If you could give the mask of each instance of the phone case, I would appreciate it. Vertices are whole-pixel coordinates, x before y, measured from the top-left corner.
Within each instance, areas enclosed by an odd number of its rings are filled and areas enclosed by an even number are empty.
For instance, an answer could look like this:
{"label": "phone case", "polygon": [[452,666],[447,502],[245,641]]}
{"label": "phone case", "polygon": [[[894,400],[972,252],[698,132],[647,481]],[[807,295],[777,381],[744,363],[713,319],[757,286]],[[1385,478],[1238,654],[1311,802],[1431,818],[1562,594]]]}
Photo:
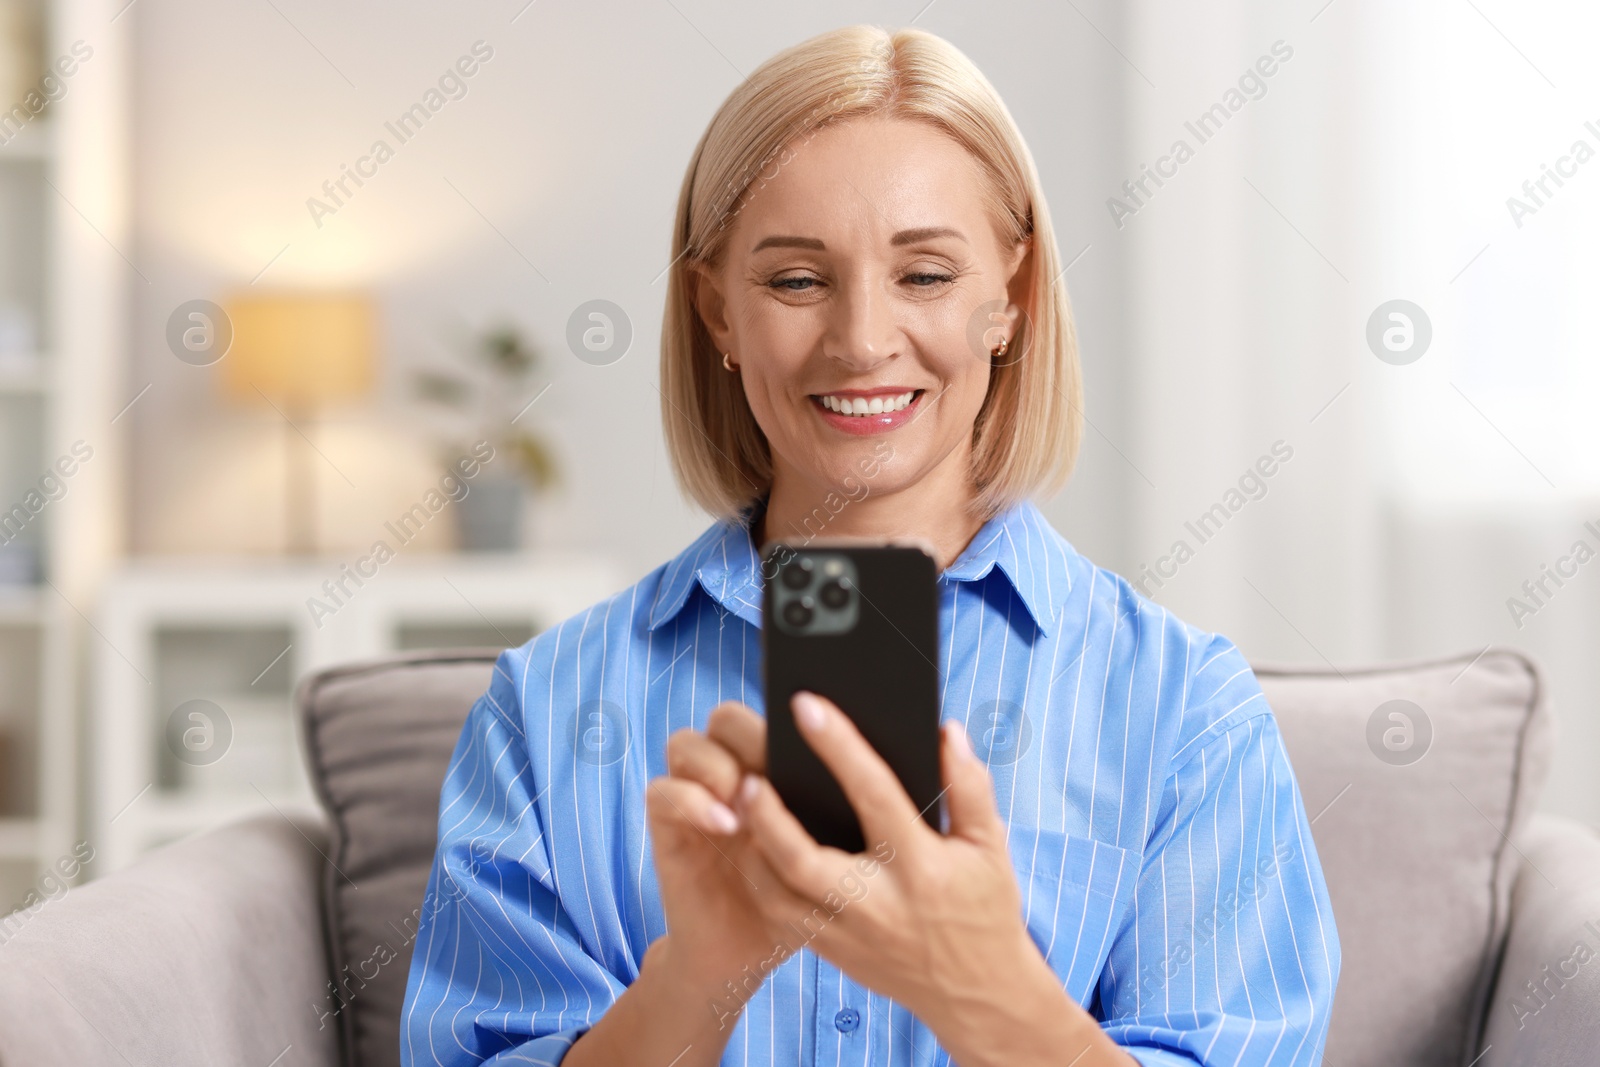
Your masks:
{"label": "phone case", "polygon": [[[939,742],[939,666],[937,568],[934,560],[920,548],[813,541],[805,547],[774,543],[763,554],[763,653],[768,776],[791,811],[818,842],[855,853],[867,847],[856,815],[833,775],[798,733],[789,700],[796,691],[809,690],[831,699],[845,712],[896,773],[925,821],[936,830],[941,828]],[[801,586],[795,568],[807,572],[807,585]],[[849,597],[842,597],[829,583],[842,585]]]}

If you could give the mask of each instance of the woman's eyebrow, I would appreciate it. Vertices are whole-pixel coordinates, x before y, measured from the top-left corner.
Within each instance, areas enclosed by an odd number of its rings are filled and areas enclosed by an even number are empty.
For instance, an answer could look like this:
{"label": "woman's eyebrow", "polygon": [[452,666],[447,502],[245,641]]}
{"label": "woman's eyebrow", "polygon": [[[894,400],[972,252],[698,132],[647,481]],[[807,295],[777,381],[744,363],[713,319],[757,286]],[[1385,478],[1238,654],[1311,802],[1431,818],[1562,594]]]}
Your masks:
{"label": "woman's eyebrow", "polygon": [[780,247],[799,248],[820,251],[825,251],[825,245],[821,239],[796,236],[777,235],[764,238],[752,249],[752,253],[757,252],[769,247]]}
{"label": "woman's eyebrow", "polygon": [[943,237],[952,237],[966,242],[967,240],[962,233],[954,229],[946,227],[924,227],[900,231],[894,235],[890,242],[892,246],[900,246]]}
{"label": "woman's eyebrow", "polygon": [[[947,227],[921,227],[898,232],[891,239],[891,245],[897,247],[945,237],[953,237],[966,243],[966,238],[960,231]],[[825,252],[825,244],[821,239],[787,235],[767,236],[754,246],[751,254],[772,247],[798,248]]]}

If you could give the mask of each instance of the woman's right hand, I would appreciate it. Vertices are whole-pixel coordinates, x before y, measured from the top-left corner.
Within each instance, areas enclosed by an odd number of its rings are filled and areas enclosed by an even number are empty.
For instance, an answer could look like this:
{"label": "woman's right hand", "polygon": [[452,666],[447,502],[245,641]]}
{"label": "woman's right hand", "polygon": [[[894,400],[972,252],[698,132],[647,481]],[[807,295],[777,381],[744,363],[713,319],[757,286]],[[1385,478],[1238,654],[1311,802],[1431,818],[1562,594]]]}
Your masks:
{"label": "woman's right hand", "polygon": [[660,1066],[664,1048],[675,1067],[716,1067],[745,1004],[758,992],[768,973],[796,950],[784,940],[792,931],[765,918],[773,904],[791,903],[798,907],[781,909],[799,916],[809,910],[777,879],[730,807],[744,773],[764,773],[765,721],[748,707],[730,701],[713,709],[705,733],[686,728],[673,734],[668,743],[668,773],[651,781],[646,802],[655,866],[669,932],[648,948],[635,982],[568,1051],[563,1063],[576,1067]]}
{"label": "woman's right hand", "polygon": [[[799,947],[788,945],[790,929],[773,924],[765,915],[790,911],[798,916],[809,910],[773,873],[760,852],[751,845],[731,804],[744,774],[765,772],[765,721],[744,704],[725,702],[712,710],[705,733],[687,728],[676,731],[667,741],[668,773],[650,782],[647,806],[656,870],[669,932],[662,951],[664,970],[678,980],[707,991],[709,1010],[727,1030],[772,970]],[[785,898],[793,898],[793,909],[769,907]]]}

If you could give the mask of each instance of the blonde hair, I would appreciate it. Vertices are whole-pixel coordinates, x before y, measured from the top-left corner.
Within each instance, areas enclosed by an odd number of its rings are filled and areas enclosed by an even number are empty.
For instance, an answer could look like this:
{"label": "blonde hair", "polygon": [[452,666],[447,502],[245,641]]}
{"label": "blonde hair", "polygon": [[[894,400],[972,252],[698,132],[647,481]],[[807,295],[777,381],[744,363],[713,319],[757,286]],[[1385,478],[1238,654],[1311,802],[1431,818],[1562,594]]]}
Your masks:
{"label": "blonde hair", "polygon": [[1071,473],[1081,436],[1081,382],[1075,330],[1049,217],[1030,152],[998,93],[964,54],[940,37],[918,30],[854,26],[825,33],[775,55],[739,85],[718,110],[696,147],[681,188],[672,241],[670,277],[661,341],[662,418],[676,477],[689,496],[714,516],[731,518],[771,488],[772,466],[769,445],[745,399],[737,374],[729,373],[693,303],[693,265],[715,266],[724,252],[729,229],[750,193],[775,177],[785,148],[833,123],[860,116],[884,115],[930,123],[965,147],[983,170],[997,232],[1009,244],[1031,239],[1031,280],[1020,331],[992,370],[988,391],[973,427],[971,470],[977,510],[984,519],[1035,492],[1059,490]]}

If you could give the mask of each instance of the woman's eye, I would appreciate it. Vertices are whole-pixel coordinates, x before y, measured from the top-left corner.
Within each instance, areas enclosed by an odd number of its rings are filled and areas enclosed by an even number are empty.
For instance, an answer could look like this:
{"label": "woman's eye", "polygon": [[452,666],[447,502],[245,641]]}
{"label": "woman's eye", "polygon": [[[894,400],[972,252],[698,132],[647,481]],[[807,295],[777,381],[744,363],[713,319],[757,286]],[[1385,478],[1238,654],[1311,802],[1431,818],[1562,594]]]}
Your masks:
{"label": "woman's eye", "polygon": [[774,280],[770,283],[771,287],[786,289],[792,291],[803,291],[812,287],[817,279],[807,276],[793,276]]}
{"label": "woman's eye", "polygon": [[918,287],[929,287],[954,281],[954,276],[949,274],[930,272],[917,272],[906,276],[906,280]]}

